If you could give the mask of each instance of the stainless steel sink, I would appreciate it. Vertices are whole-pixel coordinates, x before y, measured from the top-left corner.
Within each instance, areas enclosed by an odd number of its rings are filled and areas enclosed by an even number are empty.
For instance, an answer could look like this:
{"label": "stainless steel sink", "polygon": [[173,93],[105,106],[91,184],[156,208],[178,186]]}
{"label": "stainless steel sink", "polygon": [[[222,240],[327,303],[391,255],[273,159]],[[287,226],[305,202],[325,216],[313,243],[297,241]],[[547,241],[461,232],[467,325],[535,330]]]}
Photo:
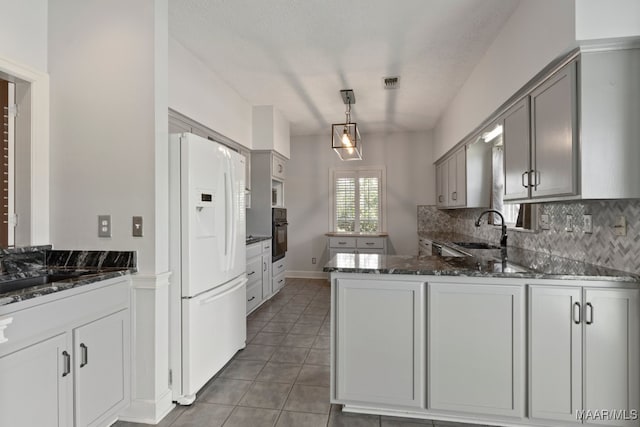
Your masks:
{"label": "stainless steel sink", "polygon": [[509,273],[520,273],[529,272],[530,270],[526,268],[508,261],[504,262],[500,259],[497,258],[488,262],[490,271],[496,272]]}
{"label": "stainless steel sink", "polygon": [[500,249],[500,247],[484,242],[453,242],[454,244],[466,249]]}

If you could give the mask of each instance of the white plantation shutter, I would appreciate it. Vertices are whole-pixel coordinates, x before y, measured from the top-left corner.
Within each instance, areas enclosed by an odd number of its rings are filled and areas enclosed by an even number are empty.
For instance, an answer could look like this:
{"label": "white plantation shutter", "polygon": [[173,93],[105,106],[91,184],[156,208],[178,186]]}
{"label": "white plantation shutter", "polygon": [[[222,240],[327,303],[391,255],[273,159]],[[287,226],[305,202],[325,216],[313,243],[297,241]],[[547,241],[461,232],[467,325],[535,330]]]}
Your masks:
{"label": "white plantation shutter", "polygon": [[334,176],[334,231],[343,232],[375,232],[382,231],[381,220],[382,171],[378,170],[363,170],[361,171],[335,171]]}
{"label": "white plantation shutter", "polygon": [[355,231],[356,223],[356,211],[355,207],[356,193],[356,178],[354,177],[342,176],[344,177],[336,177],[335,182],[335,223],[336,231],[351,232]]}

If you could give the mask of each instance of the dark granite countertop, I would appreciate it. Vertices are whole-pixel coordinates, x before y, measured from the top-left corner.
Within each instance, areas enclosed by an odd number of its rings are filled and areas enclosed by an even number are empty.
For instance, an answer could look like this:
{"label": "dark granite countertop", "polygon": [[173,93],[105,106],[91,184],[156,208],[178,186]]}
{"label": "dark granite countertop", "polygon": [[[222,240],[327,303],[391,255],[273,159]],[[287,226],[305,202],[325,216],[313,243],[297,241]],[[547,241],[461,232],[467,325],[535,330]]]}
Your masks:
{"label": "dark granite countertop", "polygon": [[117,268],[96,270],[66,269],[53,269],[34,271],[18,279],[14,278],[10,279],[3,276],[0,279],[0,283],[29,278],[34,278],[52,274],[74,273],[78,273],[78,276],[40,285],[34,285],[23,289],[2,293],[0,291],[0,306],[4,306],[9,304],[27,300],[54,293],[83,286],[100,281],[122,276],[129,274],[136,270]]}
{"label": "dark granite countertop", "polygon": [[425,275],[474,277],[496,277],[575,280],[595,280],[640,283],[640,275],[628,272],[620,271],[552,255],[511,247],[507,247],[505,260],[501,249],[471,250],[460,247],[450,242],[477,241],[483,240],[468,236],[452,233],[420,233],[420,236],[472,255],[461,257],[448,257],[428,256],[424,257],[393,255],[361,254],[338,254],[324,266],[324,272]]}
{"label": "dark granite countertop", "polygon": [[[0,252],[0,265],[3,269],[0,273],[0,307],[54,293],[76,288],[100,281],[122,276],[136,272],[136,253],[132,251],[92,251],[52,250],[50,246],[39,246],[35,247],[11,249]],[[30,285],[21,289],[13,290],[14,286],[19,284]],[[45,277],[50,275],[51,283],[45,283]]]}
{"label": "dark granite countertop", "polygon": [[249,245],[257,243],[263,241],[272,239],[271,238],[271,236],[256,236],[250,235],[246,237],[246,245]]}

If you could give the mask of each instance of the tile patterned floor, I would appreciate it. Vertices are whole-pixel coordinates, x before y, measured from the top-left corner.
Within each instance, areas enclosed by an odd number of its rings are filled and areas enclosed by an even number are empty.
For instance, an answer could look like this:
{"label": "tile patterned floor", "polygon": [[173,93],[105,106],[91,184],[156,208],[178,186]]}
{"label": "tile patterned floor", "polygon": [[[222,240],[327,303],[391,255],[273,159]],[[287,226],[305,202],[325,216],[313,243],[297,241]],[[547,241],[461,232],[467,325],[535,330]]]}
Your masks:
{"label": "tile patterned floor", "polygon": [[[379,416],[342,413],[339,405],[329,404],[329,382],[330,288],[327,281],[306,279],[287,279],[287,284],[279,293],[249,316],[247,326],[247,345],[245,349],[237,353],[230,363],[199,392],[195,403],[188,407],[177,407],[157,426],[164,427],[337,427],[356,427],[467,426],[462,424]],[[142,427],[146,425],[118,421],[114,427]]]}

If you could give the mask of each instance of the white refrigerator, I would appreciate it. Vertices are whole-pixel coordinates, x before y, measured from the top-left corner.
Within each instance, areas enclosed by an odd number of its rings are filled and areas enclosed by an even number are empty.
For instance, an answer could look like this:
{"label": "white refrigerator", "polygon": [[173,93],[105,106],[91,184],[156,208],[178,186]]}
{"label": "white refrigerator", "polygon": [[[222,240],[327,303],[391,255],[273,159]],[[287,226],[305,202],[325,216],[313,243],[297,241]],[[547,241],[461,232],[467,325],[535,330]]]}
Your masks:
{"label": "white refrigerator", "polygon": [[245,160],[243,156],[220,144],[189,133],[171,134],[169,159],[170,173],[170,219],[170,265],[172,273],[170,280],[170,357],[171,369],[170,378],[174,401],[183,404],[192,404],[200,388],[216,374],[233,356],[237,351],[245,347],[246,335],[246,295],[245,204],[244,200],[245,180]]}

